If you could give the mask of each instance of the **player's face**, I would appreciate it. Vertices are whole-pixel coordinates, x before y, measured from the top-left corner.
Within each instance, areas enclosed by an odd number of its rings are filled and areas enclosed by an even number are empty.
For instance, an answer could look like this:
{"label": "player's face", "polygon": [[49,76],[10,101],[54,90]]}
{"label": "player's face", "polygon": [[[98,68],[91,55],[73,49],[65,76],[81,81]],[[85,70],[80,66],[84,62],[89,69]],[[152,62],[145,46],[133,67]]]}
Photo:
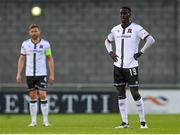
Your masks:
{"label": "player's face", "polygon": [[122,23],[128,23],[129,22],[130,14],[128,10],[129,9],[120,9],[120,18]]}
{"label": "player's face", "polygon": [[29,34],[30,38],[34,39],[35,41],[38,37],[39,38],[41,32],[40,31],[36,26],[35,28],[33,28],[29,30]]}

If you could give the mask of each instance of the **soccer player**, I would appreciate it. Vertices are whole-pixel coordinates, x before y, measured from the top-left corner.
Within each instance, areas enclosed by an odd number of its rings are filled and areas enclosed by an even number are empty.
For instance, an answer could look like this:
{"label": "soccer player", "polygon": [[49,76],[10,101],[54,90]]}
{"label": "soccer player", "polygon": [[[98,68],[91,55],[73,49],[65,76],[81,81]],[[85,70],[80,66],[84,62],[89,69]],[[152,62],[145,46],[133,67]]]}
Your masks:
{"label": "soccer player", "polygon": [[[130,20],[131,14],[131,8],[127,7],[122,7],[120,10],[120,16],[121,24],[118,25],[112,28],[111,32],[107,37],[105,41],[105,45],[108,52],[114,62],[114,86],[116,87],[118,94],[118,102],[119,110],[121,115],[122,121],[121,125],[115,128],[127,128],[129,127],[128,118],[127,106],[126,95],[126,85],[127,83],[129,87],[133,98],[136,104],[140,120],[140,128],[147,128],[147,124],[145,118],[144,104],[141,96],[138,90],[139,85],[138,74],[138,58],[143,55],[148,48],[155,42],[154,38],[142,27],[139,25],[135,23]],[[143,47],[139,52],[139,43],[141,39],[146,41]],[[116,51],[114,53],[112,47],[112,42],[115,42]]]}
{"label": "soccer player", "polygon": [[41,104],[41,111],[43,115],[43,125],[46,126],[50,126],[49,122],[48,121],[48,113],[47,90],[47,76],[46,61],[46,57],[48,62],[49,70],[49,83],[53,85],[54,79],[54,63],[49,42],[45,40],[40,37],[41,31],[39,25],[35,24],[31,24],[28,28],[28,33],[30,37],[30,39],[26,40],[22,43],[20,55],[18,63],[18,69],[16,79],[17,83],[21,83],[22,81],[22,73],[25,61],[26,61],[26,74],[27,86],[29,94],[30,100],[30,108],[31,122],[29,126],[33,127],[37,125],[37,112],[38,108],[37,101],[39,97]]}

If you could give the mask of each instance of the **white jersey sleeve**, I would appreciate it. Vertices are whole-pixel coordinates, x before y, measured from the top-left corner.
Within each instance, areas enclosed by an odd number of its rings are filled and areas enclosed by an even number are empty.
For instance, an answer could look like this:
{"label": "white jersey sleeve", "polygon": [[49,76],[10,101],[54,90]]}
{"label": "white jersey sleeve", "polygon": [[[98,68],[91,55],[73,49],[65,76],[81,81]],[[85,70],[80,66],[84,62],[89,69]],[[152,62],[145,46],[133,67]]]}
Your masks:
{"label": "white jersey sleeve", "polygon": [[114,29],[113,27],[110,34],[109,32],[109,35],[107,37],[108,42],[110,42],[110,43],[114,41],[114,34],[113,29]]}
{"label": "white jersey sleeve", "polygon": [[51,56],[52,55],[50,43],[48,42],[47,42],[45,50],[45,55],[47,56]]}
{"label": "white jersey sleeve", "polygon": [[47,40],[46,45],[46,50],[51,48],[50,45],[50,44]]}
{"label": "white jersey sleeve", "polygon": [[138,29],[137,33],[138,31],[138,35],[141,39],[145,39],[148,35],[149,37],[149,34],[144,28],[139,25]]}
{"label": "white jersey sleeve", "polygon": [[113,52],[112,48],[112,44],[110,44],[114,41],[114,37],[113,30],[112,28],[111,33],[110,32],[105,41],[105,45],[108,52],[109,54],[112,50]]}
{"label": "white jersey sleeve", "polygon": [[113,42],[114,40],[114,36],[112,32],[107,36],[108,43],[109,42]]}
{"label": "white jersey sleeve", "polygon": [[20,54],[25,55],[26,55],[25,45],[23,41],[21,48]]}

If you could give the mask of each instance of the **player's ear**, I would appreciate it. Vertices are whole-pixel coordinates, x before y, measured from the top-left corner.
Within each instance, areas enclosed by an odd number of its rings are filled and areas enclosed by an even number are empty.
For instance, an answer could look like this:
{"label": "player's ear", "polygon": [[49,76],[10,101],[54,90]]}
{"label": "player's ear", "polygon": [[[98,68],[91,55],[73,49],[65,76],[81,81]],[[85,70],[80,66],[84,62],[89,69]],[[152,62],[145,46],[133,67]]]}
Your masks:
{"label": "player's ear", "polygon": [[30,37],[30,31],[27,32]]}

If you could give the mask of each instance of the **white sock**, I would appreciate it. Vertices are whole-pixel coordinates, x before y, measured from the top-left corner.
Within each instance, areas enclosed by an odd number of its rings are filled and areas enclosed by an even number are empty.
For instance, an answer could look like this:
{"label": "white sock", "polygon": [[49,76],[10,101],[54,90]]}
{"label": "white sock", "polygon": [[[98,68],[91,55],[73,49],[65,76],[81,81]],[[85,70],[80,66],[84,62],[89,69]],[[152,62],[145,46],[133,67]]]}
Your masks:
{"label": "white sock", "polygon": [[30,107],[29,105],[30,110],[31,120],[32,123],[36,124],[37,120],[37,101],[30,101]]}
{"label": "white sock", "polygon": [[127,100],[125,99],[118,99],[119,110],[121,114],[121,117],[123,122],[128,123],[128,117],[127,114],[128,116],[127,107]]}
{"label": "white sock", "polygon": [[144,103],[142,99],[142,97],[140,100],[136,101],[135,100],[137,108],[139,116],[140,122],[145,122],[145,116]]}
{"label": "white sock", "polygon": [[43,123],[48,123],[48,104],[47,100],[41,100],[41,111],[43,115]]}

